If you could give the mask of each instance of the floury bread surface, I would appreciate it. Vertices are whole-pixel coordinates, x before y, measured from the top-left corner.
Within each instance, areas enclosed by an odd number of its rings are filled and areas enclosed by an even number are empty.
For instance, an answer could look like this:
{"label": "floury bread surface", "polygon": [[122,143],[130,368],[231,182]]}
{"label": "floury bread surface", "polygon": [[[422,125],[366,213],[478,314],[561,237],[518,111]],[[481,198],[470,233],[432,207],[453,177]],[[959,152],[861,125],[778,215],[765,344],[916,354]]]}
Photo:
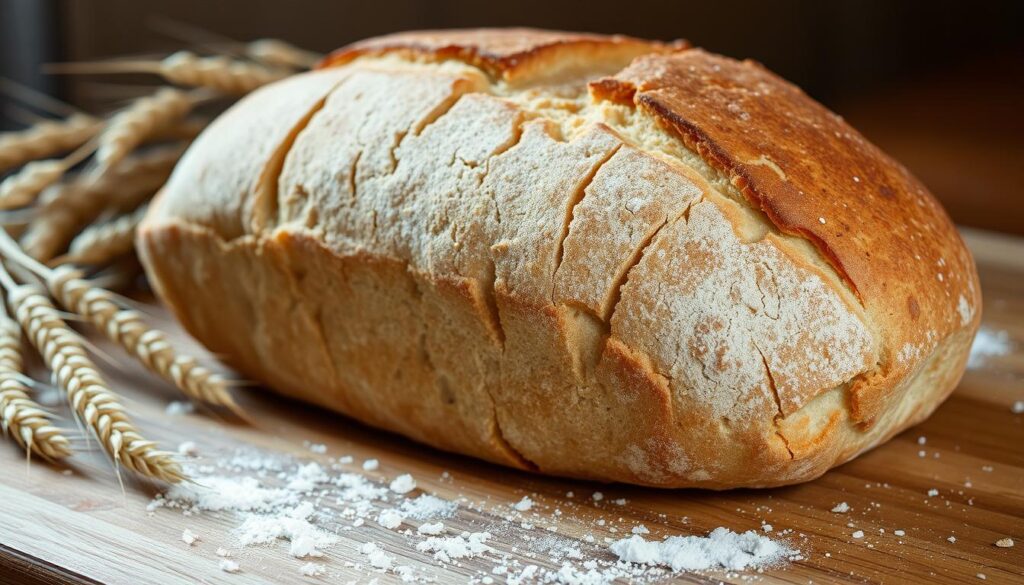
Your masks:
{"label": "floury bread surface", "polygon": [[279,391],[444,449],[543,473],[662,486],[769,486],[808,480],[922,420],[950,393],[960,376],[980,317],[980,292],[973,262],[943,210],[917,180],[832,113],[756,63],[736,61],[697,49],[624,38],[518,29],[404,33],[357,43],[330,56],[319,70],[273,84],[242,100],[204,132],[186,154],[140,229],[139,242],[148,273],[158,292],[192,334],[247,375]]}

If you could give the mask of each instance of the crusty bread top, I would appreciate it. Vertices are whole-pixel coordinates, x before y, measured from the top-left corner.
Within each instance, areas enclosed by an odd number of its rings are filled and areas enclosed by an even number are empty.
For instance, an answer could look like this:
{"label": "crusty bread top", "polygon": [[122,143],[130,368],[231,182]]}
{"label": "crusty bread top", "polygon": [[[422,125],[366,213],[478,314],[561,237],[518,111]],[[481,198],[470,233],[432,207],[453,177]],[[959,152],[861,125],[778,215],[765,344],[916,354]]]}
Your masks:
{"label": "crusty bread top", "polygon": [[552,69],[584,59],[591,64],[601,60],[617,61],[648,53],[667,51],[687,46],[684,40],[668,44],[618,35],[612,36],[521,28],[483,29],[415,31],[392,34],[359,41],[336,51],[325,59],[321,67],[339,66],[362,56],[395,53],[437,60],[454,59],[476,66],[494,78],[508,81],[550,73]]}
{"label": "crusty bread top", "polygon": [[980,319],[980,292],[973,262],[946,213],[919,181],[843,121],[791,84],[751,61],[740,62],[677,43],[667,44],[624,37],[518,29],[480,29],[474,30],[409,32],[369,39],[341,49],[323,61],[322,68],[342,65],[362,57],[394,54],[403,59],[435,61],[457,60],[478,68],[494,80],[518,84],[550,79],[552,72],[582,66],[592,73],[607,65],[632,62],[618,73],[589,84],[593,98],[624,103],[653,118],[718,173],[737,199],[762,212],[776,231],[807,241],[863,306],[878,344],[878,369],[855,380],[850,387],[852,419],[868,426],[875,420],[891,392],[943,338]]}

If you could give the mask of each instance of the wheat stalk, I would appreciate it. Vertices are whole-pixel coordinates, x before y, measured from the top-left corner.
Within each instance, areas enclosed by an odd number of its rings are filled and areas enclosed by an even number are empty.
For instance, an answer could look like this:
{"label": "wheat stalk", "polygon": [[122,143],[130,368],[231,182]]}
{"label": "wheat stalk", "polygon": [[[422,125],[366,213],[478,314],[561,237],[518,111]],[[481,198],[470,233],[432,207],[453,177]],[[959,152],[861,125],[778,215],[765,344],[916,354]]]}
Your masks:
{"label": "wheat stalk", "polygon": [[40,261],[48,261],[58,254],[80,228],[95,220],[107,209],[121,211],[135,208],[163,185],[183,151],[185,146],[178,145],[154,149],[150,152],[128,158],[95,181],[81,180],[51,187],[41,196],[41,210],[29,224],[21,239],[21,246],[28,255]]}
{"label": "wheat stalk", "polygon": [[9,433],[17,443],[29,453],[34,453],[48,460],[58,460],[71,455],[71,445],[60,429],[53,426],[49,413],[28,397],[28,389],[23,381],[23,366],[21,348],[21,331],[17,323],[7,316],[6,311],[1,311],[0,316],[0,425],[5,433]]}
{"label": "wheat stalk", "polygon": [[165,333],[146,324],[139,312],[123,308],[115,301],[112,293],[97,287],[80,277],[77,271],[66,265],[49,271],[44,277],[51,293],[62,306],[87,320],[106,334],[113,341],[153,372],[176,386],[188,397],[211,404],[237,410],[224,378],[199,365],[195,358],[177,353],[168,340]]}
{"label": "wheat stalk", "polygon": [[68,248],[68,253],[53,260],[52,264],[76,264],[99,265],[132,251],[134,247],[134,237],[138,226],[143,219],[148,209],[148,204],[144,204],[130,213],[121,215],[111,220],[89,226],[71,241]]}
{"label": "wheat stalk", "polygon": [[49,72],[64,73],[117,73],[122,72],[151,73],[159,75],[169,82],[178,85],[203,88],[229,94],[245,94],[261,86],[291,75],[290,71],[273,69],[260,65],[232,59],[223,56],[201,57],[189,51],[179,51],[159,61],[124,61],[56,64],[48,66]]}
{"label": "wheat stalk", "polygon": [[47,157],[80,146],[93,137],[99,130],[102,124],[96,118],[83,114],[74,114],[64,120],[56,121],[49,120],[41,122],[23,131],[0,134],[0,171],[19,166],[33,160]]}
{"label": "wheat stalk", "polygon": [[34,285],[16,284],[6,272],[0,272],[7,290],[8,304],[33,345],[40,353],[60,388],[64,390],[71,406],[79,420],[93,432],[106,452],[118,463],[139,474],[173,483],[185,480],[185,475],[171,453],[158,450],[155,443],[144,439],[127,415],[118,395],[111,390],[87,355],[77,335],[66,325],[41,289]]}
{"label": "wheat stalk", "polygon": [[311,69],[322,59],[322,55],[296,47],[278,39],[261,39],[249,43],[246,47],[246,52],[248,56],[266,65],[273,67],[282,67],[300,69]]}
{"label": "wheat stalk", "polygon": [[91,154],[95,147],[92,143],[87,143],[70,155],[61,160],[54,160],[32,161],[27,164],[17,173],[10,176],[0,184],[0,209],[10,209],[24,206],[34,201],[43,190],[59,181],[70,168]]}
{"label": "wheat stalk", "polygon": [[172,88],[162,88],[153,95],[141,98],[112,118],[100,137],[96,157],[99,173],[105,172],[121,161],[148,138],[171,127],[175,123],[181,121],[190,111],[198,96]]}

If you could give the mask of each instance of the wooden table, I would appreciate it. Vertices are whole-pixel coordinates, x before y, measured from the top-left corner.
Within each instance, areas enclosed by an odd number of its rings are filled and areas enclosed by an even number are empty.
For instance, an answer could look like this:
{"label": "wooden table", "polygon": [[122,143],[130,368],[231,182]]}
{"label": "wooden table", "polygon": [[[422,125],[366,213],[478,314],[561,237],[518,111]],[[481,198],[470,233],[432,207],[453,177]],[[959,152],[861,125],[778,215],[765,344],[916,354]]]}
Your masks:
{"label": "wooden table", "polygon": [[[557,523],[559,536],[575,540],[585,533],[620,538],[639,522],[651,529],[647,539],[676,534],[702,534],[721,525],[737,531],[760,528],[765,521],[799,548],[806,558],[763,573],[687,575],[678,580],[695,583],[809,583],[973,583],[1024,583],[1024,415],[1011,412],[1011,403],[1024,399],[1024,240],[980,232],[966,233],[980,267],[985,298],[984,327],[1008,333],[1018,349],[968,371],[956,392],[928,421],[879,448],[807,484],[774,490],[713,493],[689,490],[667,491],[543,478],[441,453],[323,412],[258,392],[246,392],[241,400],[253,420],[251,425],[225,423],[205,415],[169,416],[163,410],[175,394],[137,370],[111,372],[111,378],[131,400],[131,409],[146,432],[171,447],[184,440],[195,441],[206,458],[225,457],[240,445],[321,462],[343,455],[381,460],[380,469],[365,474],[380,481],[411,472],[422,490],[450,500],[461,496],[481,509],[463,505],[448,526],[478,530],[527,494],[538,503],[533,510]],[[438,582],[464,583],[488,570],[494,562],[473,558],[444,569],[373,522],[347,532],[322,560],[330,574],[316,579],[301,575],[284,546],[235,549],[243,571],[232,575],[219,570],[215,548],[228,545],[237,519],[225,514],[185,517],[178,511],[161,509],[148,516],[145,508],[159,487],[127,480],[123,494],[108,462],[97,452],[76,456],[70,469],[34,464],[29,468],[15,447],[0,448],[0,579],[1,583],[294,583],[398,580],[394,575],[351,574],[344,561],[363,561],[356,549],[363,541],[376,540],[436,575]],[[515,558],[529,548],[500,534],[489,543]],[[184,527],[196,531],[204,539],[191,548],[180,540]],[[1005,536],[1016,539],[1014,548],[998,548],[993,544]],[[841,501],[853,508],[845,515],[829,511]],[[312,453],[306,442],[325,444],[325,454]],[[528,562],[558,568],[541,555]],[[596,490],[604,491],[605,499],[596,503],[589,497]],[[596,525],[598,517],[610,520],[604,527]],[[857,529],[866,535],[859,540],[851,536]],[[535,530],[546,535],[542,521]]]}

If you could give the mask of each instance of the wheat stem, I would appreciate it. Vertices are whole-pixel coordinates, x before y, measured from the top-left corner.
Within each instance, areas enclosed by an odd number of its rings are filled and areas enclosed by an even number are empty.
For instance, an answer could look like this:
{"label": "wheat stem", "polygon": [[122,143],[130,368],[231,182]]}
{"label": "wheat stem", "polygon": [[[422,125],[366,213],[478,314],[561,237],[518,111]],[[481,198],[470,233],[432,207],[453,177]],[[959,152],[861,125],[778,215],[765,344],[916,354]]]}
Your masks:
{"label": "wheat stem", "polygon": [[66,119],[58,121],[48,120],[40,122],[23,131],[0,134],[0,171],[19,166],[33,160],[47,157],[80,146],[90,139],[98,132],[102,125],[96,118],[83,114],[75,114]]}
{"label": "wheat stem", "polygon": [[7,433],[23,448],[48,460],[58,460],[71,455],[71,444],[60,429],[53,426],[50,414],[34,401],[29,398],[28,389],[24,381],[21,347],[21,331],[17,323],[8,317],[5,311],[0,311],[0,427]]}

